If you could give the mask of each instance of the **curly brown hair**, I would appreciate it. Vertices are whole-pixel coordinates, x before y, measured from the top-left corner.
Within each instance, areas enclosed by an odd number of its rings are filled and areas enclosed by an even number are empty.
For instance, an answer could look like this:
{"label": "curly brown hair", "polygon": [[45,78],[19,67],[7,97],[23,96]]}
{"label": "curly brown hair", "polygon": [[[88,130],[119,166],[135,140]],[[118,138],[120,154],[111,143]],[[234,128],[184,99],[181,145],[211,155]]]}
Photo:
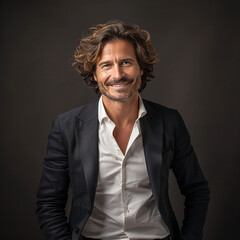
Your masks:
{"label": "curly brown hair", "polygon": [[89,28],[90,34],[86,36],[79,40],[78,45],[74,54],[73,65],[75,65],[77,70],[83,78],[87,84],[89,86],[94,89],[97,94],[100,95],[100,93],[98,85],[94,78],[94,74],[96,69],[96,63],[97,59],[100,55],[103,48],[107,41],[108,42],[117,39],[129,40],[134,46],[137,60],[141,70],[143,70],[143,74],[141,78],[141,85],[138,92],[141,92],[145,87],[147,82],[154,78],[153,73],[153,66],[158,60],[154,47],[150,39],[150,34],[146,30],[142,30],[136,25],[132,25],[126,24],[121,21],[117,20],[112,20],[104,24],[99,24],[93,27]]}

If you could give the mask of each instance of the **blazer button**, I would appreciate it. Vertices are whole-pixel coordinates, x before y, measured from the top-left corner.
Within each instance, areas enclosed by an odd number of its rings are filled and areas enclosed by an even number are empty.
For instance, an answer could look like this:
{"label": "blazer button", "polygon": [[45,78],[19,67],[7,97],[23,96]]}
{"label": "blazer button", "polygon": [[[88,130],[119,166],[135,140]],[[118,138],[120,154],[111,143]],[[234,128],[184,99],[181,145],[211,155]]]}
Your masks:
{"label": "blazer button", "polygon": [[77,227],[75,227],[75,232],[78,233],[79,233],[79,228]]}

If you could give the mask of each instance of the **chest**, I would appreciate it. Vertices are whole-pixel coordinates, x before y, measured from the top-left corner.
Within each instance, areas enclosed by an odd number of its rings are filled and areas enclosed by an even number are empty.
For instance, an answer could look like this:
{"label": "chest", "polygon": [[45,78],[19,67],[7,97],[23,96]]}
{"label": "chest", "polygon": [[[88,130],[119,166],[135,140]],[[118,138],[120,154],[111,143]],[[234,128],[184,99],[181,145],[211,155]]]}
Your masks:
{"label": "chest", "polygon": [[116,190],[119,190],[123,187],[127,187],[127,189],[132,189],[132,191],[141,186],[145,188],[149,185],[149,180],[144,153],[141,133],[133,129],[133,131],[129,133],[129,136],[127,140],[124,154],[117,140],[114,136],[103,137],[101,134],[99,137],[99,166],[98,187],[98,191],[104,192],[106,188],[108,192],[116,193]]}
{"label": "chest", "polygon": [[131,126],[130,126],[123,128],[115,127],[114,131],[113,132],[113,136],[122,152],[124,155],[126,152],[127,147],[133,128],[132,124]]}

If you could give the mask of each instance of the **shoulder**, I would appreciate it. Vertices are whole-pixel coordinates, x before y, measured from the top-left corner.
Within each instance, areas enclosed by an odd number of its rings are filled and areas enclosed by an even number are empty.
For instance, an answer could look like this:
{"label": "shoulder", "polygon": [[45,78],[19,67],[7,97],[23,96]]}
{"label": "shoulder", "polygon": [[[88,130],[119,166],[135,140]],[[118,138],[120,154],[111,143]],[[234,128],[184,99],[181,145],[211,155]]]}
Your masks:
{"label": "shoulder", "polygon": [[78,107],[70,110],[66,112],[60,114],[56,117],[60,122],[73,121],[77,118],[83,121],[86,121],[97,116],[98,105],[98,101],[94,101],[94,102],[89,103]]}
{"label": "shoulder", "polygon": [[146,109],[149,114],[150,115],[156,117],[160,117],[164,120],[170,122],[176,122],[176,120],[179,116],[179,114],[177,110],[172,108],[170,108],[166,106],[144,99],[143,98],[143,102]]}
{"label": "shoulder", "polygon": [[174,139],[178,141],[190,141],[190,137],[187,129],[183,119],[178,110],[164,106],[160,104],[149,101],[144,100],[144,105],[147,111],[148,118],[150,123],[154,125],[156,125],[162,122],[165,136],[168,136],[169,139]]}
{"label": "shoulder", "polygon": [[60,114],[55,118],[53,122],[53,126],[57,126],[64,131],[70,131],[75,128],[76,121],[77,122],[86,122],[92,119],[97,117],[98,111],[98,101],[96,101],[85,105],[83,105]]}
{"label": "shoulder", "polygon": [[73,138],[75,129],[77,125],[81,122],[86,122],[97,117],[98,105],[98,101],[97,101],[84,105],[83,105],[68,111],[60,114],[53,120],[52,127],[50,134],[58,134],[60,133],[66,144],[66,147],[69,141],[71,142]]}
{"label": "shoulder", "polygon": [[186,129],[186,126],[184,121],[181,115],[178,110],[164,106],[160,104],[150,101],[144,99],[143,102],[148,114],[148,120],[153,124],[158,124],[161,119],[165,130],[173,133],[177,131],[179,131],[179,129]]}

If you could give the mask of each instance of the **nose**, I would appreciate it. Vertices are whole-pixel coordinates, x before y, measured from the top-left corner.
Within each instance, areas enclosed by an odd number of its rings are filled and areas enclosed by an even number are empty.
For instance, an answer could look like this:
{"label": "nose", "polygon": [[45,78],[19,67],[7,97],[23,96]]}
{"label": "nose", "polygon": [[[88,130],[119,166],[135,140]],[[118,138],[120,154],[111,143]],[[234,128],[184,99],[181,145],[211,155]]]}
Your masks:
{"label": "nose", "polygon": [[112,76],[113,80],[119,80],[124,76],[124,72],[120,66],[118,65],[114,65],[113,69],[112,70]]}

